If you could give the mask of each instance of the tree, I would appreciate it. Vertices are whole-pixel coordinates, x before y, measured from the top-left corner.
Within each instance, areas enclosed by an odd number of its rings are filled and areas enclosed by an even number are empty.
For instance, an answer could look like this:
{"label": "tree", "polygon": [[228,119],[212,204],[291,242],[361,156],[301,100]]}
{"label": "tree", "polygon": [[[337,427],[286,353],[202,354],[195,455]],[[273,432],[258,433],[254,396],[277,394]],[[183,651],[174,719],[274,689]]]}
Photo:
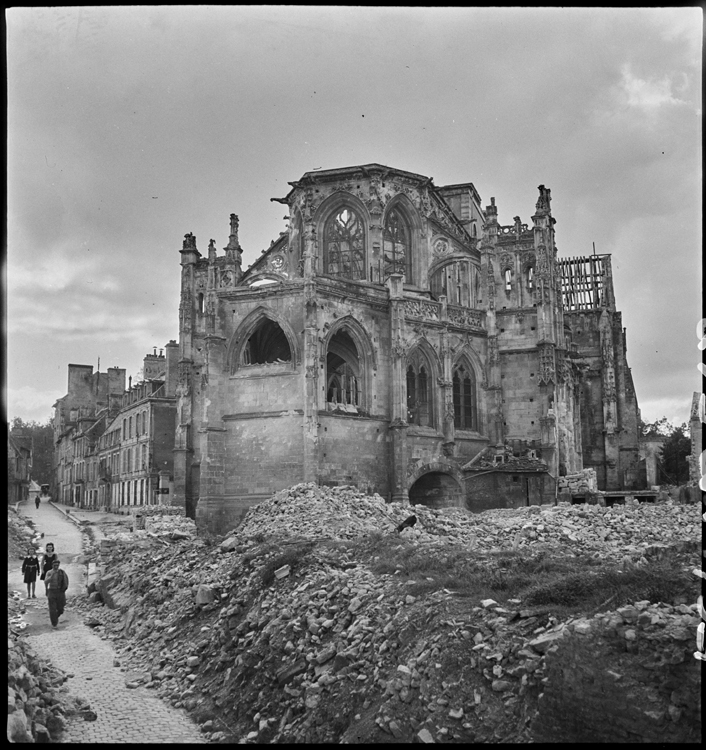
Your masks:
{"label": "tree", "polygon": [[650,435],[657,435],[666,437],[672,434],[676,428],[668,421],[666,417],[663,417],[653,422],[643,422],[641,417],[639,421],[639,437],[646,437]]}
{"label": "tree", "polygon": [[673,428],[663,444],[659,461],[659,475],[663,481],[676,485],[688,482],[689,478],[689,457],[691,453],[691,441],[687,425],[684,423],[678,427]]}
{"label": "tree", "polygon": [[32,441],[32,467],[31,478],[39,484],[53,484],[53,463],[54,435],[50,420],[43,424],[34,421],[25,423],[20,417],[16,417],[11,421],[10,433],[30,437]]}

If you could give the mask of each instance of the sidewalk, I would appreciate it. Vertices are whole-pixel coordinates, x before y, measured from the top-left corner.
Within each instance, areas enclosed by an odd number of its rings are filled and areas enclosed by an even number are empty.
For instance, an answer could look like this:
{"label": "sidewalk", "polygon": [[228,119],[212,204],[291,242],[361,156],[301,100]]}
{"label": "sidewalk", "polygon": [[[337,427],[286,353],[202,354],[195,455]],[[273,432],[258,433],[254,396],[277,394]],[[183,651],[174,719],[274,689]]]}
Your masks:
{"label": "sidewalk", "polygon": [[[85,585],[82,558],[82,535],[79,529],[86,520],[94,532],[101,533],[98,524],[104,520],[114,520],[113,514],[71,509],[52,503],[43,503],[39,509],[24,503],[19,509],[20,514],[31,520],[36,531],[44,534],[43,543],[53,542],[70,578],[66,609],[57,630],[52,629],[49,619],[47,601],[43,584],[38,582],[36,599],[24,600],[24,619],[27,624],[24,637],[39,655],[70,676],[66,684],[70,695],[79,696],[88,702],[97,716],[96,721],[87,721],[79,717],[70,717],[62,742],[89,743],[173,743],[204,744],[208,741],[184,712],[163,702],[152,690],[145,687],[127,687],[129,672],[117,666],[116,654],[109,641],[102,638],[83,622],[83,615],[72,606],[74,597],[82,594]],[[21,560],[11,560],[8,569],[8,587],[25,594],[21,570]]]}
{"label": "sidewalk", "polygon": [[106,522],[116,522],[125,516],[117,516],[111,512],[75,508],[50,500],[50,504],[58,510],[67,518],[79,527],[90,525],[94,534],[96,541],[100,541],[104,536],[99,525]]}

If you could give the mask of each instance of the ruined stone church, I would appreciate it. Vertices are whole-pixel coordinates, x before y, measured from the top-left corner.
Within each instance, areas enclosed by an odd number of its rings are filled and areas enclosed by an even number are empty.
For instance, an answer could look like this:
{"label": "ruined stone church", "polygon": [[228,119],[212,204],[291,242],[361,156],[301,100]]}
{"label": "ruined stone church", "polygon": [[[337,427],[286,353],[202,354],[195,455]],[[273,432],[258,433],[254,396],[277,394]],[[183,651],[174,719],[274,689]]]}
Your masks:
{"label": "ruined stone church", "polygon": [[297,482],[353,485],[391,500],[473,510],[546,502],[554,497],[557,477],[593,467],[600,490],[640,488],[642,480],[638,455],[638,406],[626,355],[625,331],[615,304],[609,255],[558,258],[550,190],[541,184],[531,223],[500,224],[494,198],[484,209],[473,183],[435,186],[431,178],[377,164],[305,173],[278,202],[288,206],[288,227],[248,270],[242,268],[237,216],[231,214],[229,243],[220,254],[212,239],[202,255],[192,234],[186,234],[181,251],[178,401],[174,461],[174,497],[201,526],[222,532],[238,524],[249,507]]}

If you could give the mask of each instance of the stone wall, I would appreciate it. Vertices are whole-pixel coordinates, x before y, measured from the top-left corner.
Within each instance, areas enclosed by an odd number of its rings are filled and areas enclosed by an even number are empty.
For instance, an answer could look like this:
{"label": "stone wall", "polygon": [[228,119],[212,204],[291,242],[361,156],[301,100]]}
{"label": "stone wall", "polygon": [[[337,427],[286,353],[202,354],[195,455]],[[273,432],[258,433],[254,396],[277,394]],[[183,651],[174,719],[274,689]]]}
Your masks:
{"label": "stone wall", "polygon": [[598,491],[596,470],[592,468],[582,469],[582,471],[558,477],[557,483],[559,491],[565,490],[569,490],[572,495],[582,495],[588,493],[594,493]]}

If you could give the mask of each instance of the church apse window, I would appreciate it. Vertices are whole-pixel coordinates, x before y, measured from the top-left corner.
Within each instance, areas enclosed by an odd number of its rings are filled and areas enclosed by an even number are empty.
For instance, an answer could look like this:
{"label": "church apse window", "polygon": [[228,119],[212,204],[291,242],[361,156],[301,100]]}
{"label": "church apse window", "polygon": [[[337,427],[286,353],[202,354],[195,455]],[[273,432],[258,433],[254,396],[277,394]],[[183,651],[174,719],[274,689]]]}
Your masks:
{"label": "church apse window", "polygon": [[529,291],[534,291],[534,267],[530,265],[527,267],[526,272],[527,287]]}
{"label": "church apse window", "polygon": [[460,364],[454,368],[452,382],[453,388],[454,421],[456,429],[465,430],[478,430],[478,424],[475,379],[472,370],[466,364]]}
{"label": "church apse window", "polygon": [[291,362],[292,356],[288,340],[282,328],[275,322],[266,317],[250,336],[243,349],[241,357],[241,365],[267,364],[281,362]]}
{"label": "church apse window", "polygon": [[475,307],[479,300],[480,286],[480,277],[476,266],[465,260],[460,260],[445,265],[433,273],[431,280],[431,293],[437,300],[442,295],[446,295],[448,304],[469,307]]}
{"label": "church apse window", "polygon": [[414,353],[409,360],[406,377],[407,385],[407,401],[408,423],[428,427],[432,427],[432,416],[430,386],[431,381],[429,365],[419,353]]}
{"label": "church apse window", "polygon": [[331,409],[342,407],[347,411],[351,411],[350,406],[354,412],[362,406],[360,374],[360,367],[357,348],[350,335],[344,330],[334,335],[329,344],[326,359],[326,400]]}
{"label": "church apse window", "polygon": [[384,276],[388,277],[392,273],[404,274],[406,283],[413,284],[410,232],[408,225],[400,211],[396,209],[392,209],[386,218],[383,235],[384,265]]}
{"label": "church apse window", "polygon": [[363,223],[355,212],[348,208],[342,208],[332,215],[326,223],[324,233],[324,274],[356,280],[365,280],[365,236]]}
{"label": "church apse window", "polygon": [[510,268],[506,268],[504,272],[505,290],[510,292],[512,288],[512,272]]}

